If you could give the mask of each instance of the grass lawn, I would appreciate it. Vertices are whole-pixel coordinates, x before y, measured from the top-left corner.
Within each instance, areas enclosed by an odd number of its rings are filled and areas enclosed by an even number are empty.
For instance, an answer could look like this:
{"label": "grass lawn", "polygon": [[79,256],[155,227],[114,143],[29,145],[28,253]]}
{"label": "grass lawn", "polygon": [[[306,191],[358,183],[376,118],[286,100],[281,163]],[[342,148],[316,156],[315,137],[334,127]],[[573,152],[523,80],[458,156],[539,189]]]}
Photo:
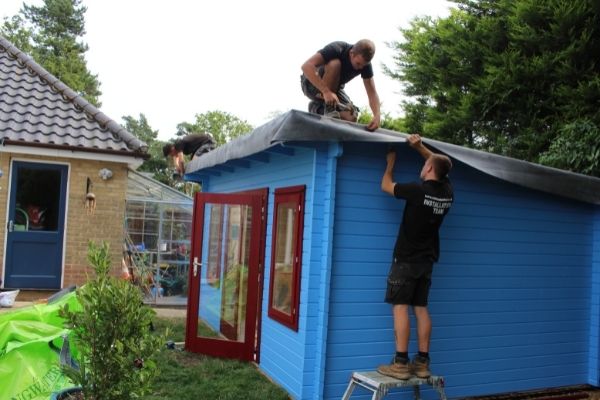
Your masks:
{"label": "grass lawn", "polygon": [[[289,397],[285,391],[270,381],[250,363],[218,358],[214,358],[178,350],[169,350],[165,348],[160,353],[158,357],[158,366],[161,372],[158,378],[154,382],[152,395],[146,397],[147,400],[187,400],[209,399],[220,400],[234,399],[279,400],[288,400]],[[169,339],[178,342],[183,342],[185,333],[185,318],[156,318],[155,325],[157,332],[163,332],[167,326],[170,332]]]}

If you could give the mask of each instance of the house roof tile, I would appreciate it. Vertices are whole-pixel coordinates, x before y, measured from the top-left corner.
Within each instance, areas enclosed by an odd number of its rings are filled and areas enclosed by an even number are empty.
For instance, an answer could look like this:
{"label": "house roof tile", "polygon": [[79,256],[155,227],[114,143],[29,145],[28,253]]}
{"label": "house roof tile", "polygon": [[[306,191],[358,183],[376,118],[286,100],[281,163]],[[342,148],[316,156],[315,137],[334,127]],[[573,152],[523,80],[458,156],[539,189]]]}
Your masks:
{"label": "house roof tile", "polygon": [[51,74],[4,38],[0,36],[0,139],[7,143],[90,151],[102,153],[112,153],[136,157],[147,157],[147,145],[106,115]]}

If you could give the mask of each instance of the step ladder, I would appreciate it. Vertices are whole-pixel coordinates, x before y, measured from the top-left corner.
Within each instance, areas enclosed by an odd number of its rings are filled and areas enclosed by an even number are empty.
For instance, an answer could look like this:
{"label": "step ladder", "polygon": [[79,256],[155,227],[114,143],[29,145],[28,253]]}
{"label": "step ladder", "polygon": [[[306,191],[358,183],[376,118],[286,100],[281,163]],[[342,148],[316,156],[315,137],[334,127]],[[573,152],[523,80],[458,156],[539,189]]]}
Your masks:
{"label": "step ladder", "polygon": [[415,400],[420,400],[420,386],[425,384],[430,386],[436,390],[440,396],[440,400],[447,400],[444,390],[444,378],[440,376],[431,376],[425,379],[421,378],[413,377],[407,380],[400,380],[381,374],[376,371],[363,371],[359,372],[353,372],[348,386],[341,400],[349,400],[356,386],[360,386],[372,392],[372,400],[381,400],[387,395],[390,389],[401,387],[412,387],[414,391]]}

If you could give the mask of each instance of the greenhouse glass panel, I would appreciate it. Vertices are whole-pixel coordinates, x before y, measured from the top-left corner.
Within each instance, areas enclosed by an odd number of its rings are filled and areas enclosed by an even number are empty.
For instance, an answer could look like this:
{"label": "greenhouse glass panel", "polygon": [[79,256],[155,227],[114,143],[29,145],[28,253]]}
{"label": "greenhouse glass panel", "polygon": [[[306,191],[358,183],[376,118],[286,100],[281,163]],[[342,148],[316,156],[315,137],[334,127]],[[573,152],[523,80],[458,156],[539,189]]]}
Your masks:
{"label": "greenhouse glass panel", "polygon": [[178,306],[185,306],[187,302],[188,276],[193,206],[192,198],[145,175],[129,170],[129,177],[125,220],[124,259],[131,272],[132,280],[142,288],[148,302]]}

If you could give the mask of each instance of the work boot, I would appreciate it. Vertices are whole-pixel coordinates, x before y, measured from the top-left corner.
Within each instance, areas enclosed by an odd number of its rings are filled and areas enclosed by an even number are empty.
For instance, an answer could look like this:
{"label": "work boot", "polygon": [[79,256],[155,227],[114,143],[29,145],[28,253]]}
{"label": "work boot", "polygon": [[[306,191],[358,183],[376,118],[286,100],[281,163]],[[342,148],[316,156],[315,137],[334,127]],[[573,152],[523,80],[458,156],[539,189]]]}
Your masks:
{"label": "work boot", "polygon": [[312,100],[309,102],[308,109],[309,113],[317,114],[321,114],[323,111],[322,107],[324,107],[324,103]]}
{"label": "work boot", "polygon": [[336,106],[325,105],[325,109],[324,116],[332,118],[340,119],[341,117],[339,112],[336,108]]}
{"label": "work boot", "polygon": [[399,359],[394,357],[391,364],[385,365],[380,365],[377,369],[378,372],[384,375],[392,377],[401,380],[406,380],[411,378],[412,376],[410,369],[409,363],[407,359]]}
{"label": "work boot", "polygon": [[336,110],[335,110],[328,112],[324,115],[327,117],[337,119],[341,119],[340,113]]}
{"label": "work boot", "polygon": [[415,355],[411,363],[412,372],[416,377],[424,379],[431,377],[431,372],[429,369],[430,360],[427,358],[419,355]]}

